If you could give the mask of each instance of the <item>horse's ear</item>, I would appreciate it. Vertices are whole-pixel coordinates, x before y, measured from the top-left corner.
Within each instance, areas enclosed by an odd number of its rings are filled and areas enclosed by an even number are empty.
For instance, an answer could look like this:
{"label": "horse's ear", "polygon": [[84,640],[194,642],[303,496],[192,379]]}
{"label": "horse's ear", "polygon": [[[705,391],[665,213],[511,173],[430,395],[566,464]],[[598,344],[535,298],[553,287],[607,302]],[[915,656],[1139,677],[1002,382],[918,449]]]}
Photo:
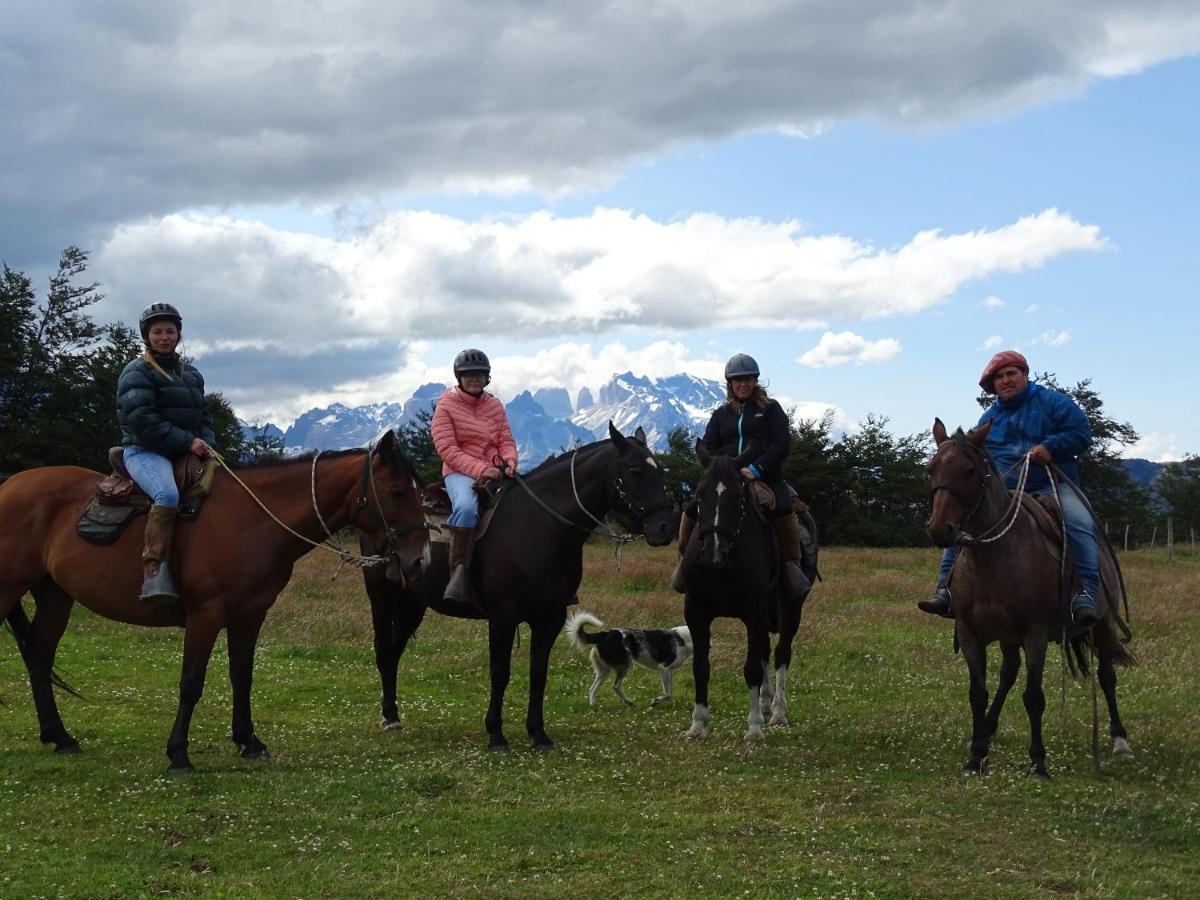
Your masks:
{"label": "horse's ear", "polygon": [[643,429],[640,425],[636,430],[633,436],[635,440],[639,442],[644,448],[648,443],[647,438]]}
{"label": "horse's ear", "polygon": [[983,447],[994,421],[990,419],[981,426],[969,432],[966,436],[968,441],[977,447]]}
{"label": "horse's ear", "polygon": [[627,449],[628,443],[628,439],[619,432],[615,427],[611,419],[609,422],[609,436],[617,450],[622,453]]}
{"label": "horse's ear", "polygon": [[711,457],[703,440],[697,438],[695,445],[695,451],[697,458],[702,465],[707,466],[711,459]]}
{"label": "horse's ear", "polygon": [[936,445],[940,445],[948,439],[947,431],[943,423],[940,419],[935,417],[932,433]]}
{"label": "horse's ear", "polygon": [[393,430],[389,428],[379,439],[373,451],[379,455],[388,455],[395,449],[395,434]]}

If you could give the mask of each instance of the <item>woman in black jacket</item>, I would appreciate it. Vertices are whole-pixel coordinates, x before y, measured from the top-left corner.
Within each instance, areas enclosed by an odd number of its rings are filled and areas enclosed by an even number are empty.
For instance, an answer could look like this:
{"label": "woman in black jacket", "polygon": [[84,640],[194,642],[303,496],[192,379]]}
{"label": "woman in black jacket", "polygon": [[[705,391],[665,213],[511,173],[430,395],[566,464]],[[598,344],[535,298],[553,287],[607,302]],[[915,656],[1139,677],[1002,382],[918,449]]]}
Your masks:
{"label": "woman in black jacket", "polygon": [[122,431],[123,459],[127,472],[151,499],[142,558],[144,579],[139,598],[149,602],[172,603],[179,599],[169,569],[168,560],[179,497],[173,470],[174,461],[191,452],[203,459],[212,455],[211,445],[215,443],[211,413],[205,398],[204,381],[199,371],[176,352],[181,338],[182,319],[175,306],[158,301],[145,308],[139,320],[139,328],[147,349],[126,365],[119,378],[117,392],[118,420]]}
{"label": "woman in black jacket", "polygon": [[[701,440],[709,454],[737,457],[750,450],[749,461],[741,469],[742,477],[748,481],[759,480],[771,488],[777,498],[773,521],[780,547],[784,588],[789,593],[807,590],[807,579],[802,573],[799,561],[801,557],[799,522],[791,505],[791,492],[783,477],[783,462],[790,450],[790,432],[788,416],[777,401],[770,399],[759,381],[759,366],[750,355],[738,353],[726,363],[727,402],[713,412]],[[681,559],[696,523],[696,507],[691,503],[681,517],[678,546]],[[681,567],[677,566],[671,582],[673,589],[683,593]]]}

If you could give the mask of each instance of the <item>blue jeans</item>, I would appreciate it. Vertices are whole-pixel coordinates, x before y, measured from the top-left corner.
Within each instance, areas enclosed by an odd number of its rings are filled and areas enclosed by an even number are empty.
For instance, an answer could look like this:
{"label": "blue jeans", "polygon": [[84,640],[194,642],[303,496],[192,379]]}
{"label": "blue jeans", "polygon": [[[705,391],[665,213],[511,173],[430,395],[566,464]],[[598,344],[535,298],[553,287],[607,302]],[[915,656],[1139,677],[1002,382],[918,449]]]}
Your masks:
{"label": "blue jeans", "polygon": [[151,499],[153,504],[174,508],[179,505],[179,495],[174,476],[173,465],[169,460],[156,452],[133,446],[125,446],[123,453],[123,462],[132,479]]}
{"label": "blue jeans", "polygon": [[478,499],[474,489],[475,478],[456,472],[444,475],[444,484],[452,506],[452,512],[447,522],[451,527],[474,528],[478,520]]}
{"label": "blue jeans", "polygon": [[[1094,598],[1099,598],[1099,557],[1098,542],[1092,517],[1076,488],[1064,481],[1059,483],[1059,494],[1073,565],[1083,587]],[[952,546],[944,551],[938,581],[939,588],[945,585],[957,554],[958,547]],[[1053,495],[1052,487],[1029,493]]]}

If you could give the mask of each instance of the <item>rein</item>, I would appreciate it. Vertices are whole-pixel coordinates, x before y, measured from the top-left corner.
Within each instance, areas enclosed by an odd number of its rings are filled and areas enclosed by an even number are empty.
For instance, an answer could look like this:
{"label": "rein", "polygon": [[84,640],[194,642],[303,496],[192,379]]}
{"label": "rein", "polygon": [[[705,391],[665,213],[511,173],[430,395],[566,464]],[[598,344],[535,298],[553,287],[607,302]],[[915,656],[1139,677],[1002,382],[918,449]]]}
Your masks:
{"label": "rein", "polygon": [[[371,464],[371,449],[367,448],[359,492],[355,507],[355,517],[366,508],[384,527],[385,541],[380,554],[368,556],[349,552],[337,544],[332,532],[321,513],[316,498],[316,465],[320,452],[314,456],[311,474],[311,496],[316,517],[328,536],[325,541],[315,541],[298,532],[278,518],[237,474],[217,451],[212,450],[213,457],[218,463],[246,492],[267,515],[288,533],[312,547],[334,553],[345,563],[360,568],[374,567],[388,563],[399,535],[417,530],[424,530],[424,525],[412,525],[399,529],[394,529],[389,525],[381,512]],[[376,506],[368,507],[366,491],[369,484]]]}

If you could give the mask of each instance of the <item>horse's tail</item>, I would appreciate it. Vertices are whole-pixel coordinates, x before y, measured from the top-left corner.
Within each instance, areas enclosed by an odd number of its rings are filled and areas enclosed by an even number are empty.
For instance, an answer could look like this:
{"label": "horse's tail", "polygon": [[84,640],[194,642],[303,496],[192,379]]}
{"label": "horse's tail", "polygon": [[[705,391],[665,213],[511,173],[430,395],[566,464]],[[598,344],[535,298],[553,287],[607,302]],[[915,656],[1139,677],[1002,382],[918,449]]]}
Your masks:
{"label": "horse's tail", "polygon": [[1072,676],[1088,676],[1090,672],[1090,660],[1093,654],[1110,657],[1113,664],[1124,667],[1130,667],[1137,664],[1137,658],[1124,642],[1118,639],[1109,620],[1103,620],[1090,631],[1072,638],[1070,651],[1066,657]]}
{"label": "horse's tail", "polygon": [[565,630],[567,636],[580,650],[586,650],[590,646],[599,642],[599,637],[588,633],[584,630],[584,625],[591,625],[596,628],[603,629],[605,624],[594,616],[585,612],[579,612],[571,616],[566,623]]}
{"label": "horse's tail", "polygon": [[[17,644],[23,658],[25,657],[29,638],[32,628],[32,624],[26,612],[22,603],[18,601],[7,616],[6,621],[12,631]],[[56,670],[52,669],[50,676],[51,683],[56,687],[79,699],[84,699],[82,695],[60,676]]]}

